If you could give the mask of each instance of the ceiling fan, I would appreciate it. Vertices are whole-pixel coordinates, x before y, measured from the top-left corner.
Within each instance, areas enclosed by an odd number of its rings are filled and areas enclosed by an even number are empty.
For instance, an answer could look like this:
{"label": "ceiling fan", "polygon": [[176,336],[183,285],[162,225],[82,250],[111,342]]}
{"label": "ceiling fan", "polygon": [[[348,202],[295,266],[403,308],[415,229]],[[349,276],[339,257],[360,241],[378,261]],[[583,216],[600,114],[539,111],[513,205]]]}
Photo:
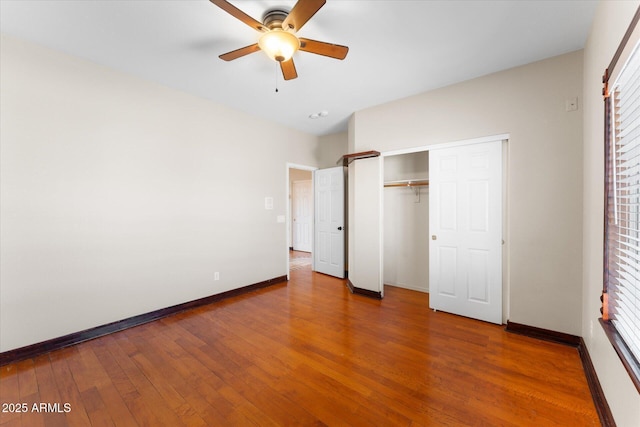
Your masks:
{"label": "ceiling fan", "polygon": [[209,0],[214,4],[252,28],[262,33],[257,43],[219,55],[222,60],[230,61],[255,52],[262,50],[272,59],[279,63],[285,80],[297,79],[297,74],[293,58],[294,53],[299,50],[342,60],[348,54],[348,47],[299,37],[296,34],[315,13],[325,4],[327,0],[299,0],[289,12],[280,8],[267,10],[263,16],[263,22],[259,22],[225,0]]}

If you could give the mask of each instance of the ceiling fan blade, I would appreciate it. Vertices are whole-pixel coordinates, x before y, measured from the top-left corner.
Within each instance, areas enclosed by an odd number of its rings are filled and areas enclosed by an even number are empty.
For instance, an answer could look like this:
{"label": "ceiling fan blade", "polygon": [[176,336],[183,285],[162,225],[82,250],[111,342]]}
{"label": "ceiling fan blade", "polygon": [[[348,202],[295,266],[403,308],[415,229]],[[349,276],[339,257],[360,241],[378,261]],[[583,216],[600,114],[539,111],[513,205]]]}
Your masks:
{"label": "ceiling fan blade", "polygon": [[293,58],[292,58],[287,61],[280,61],[280,65],[284,78],[284,80],[289,80],[297,78],[297,74]]}
{"label": "ceiling fan blade", "polygon": [[228,52],[219,56],[219,58],[226,61],[230,61],[241,57],[261,50],[257,43],[251,45],[240,48],[233,51]]}
{"label": "ceiling fan blade", "polygon": [[338,45],[319,41],[303,38],[299,38],[300,42],[300,46],[299,50],[308,52],[333,58],[341,60],[345,58],[348,52],[349,48],[346,46]]}
{"label": "ceiling fan blade", "polygon": [[241,21],[247,25],[258,31],[265,32],[270,30],[261,23],[234,6],[225,0],[209,0],[214,4]]}
{"label": "ceiling fan blade", "polygon": [[298,0],[298,1],[285,19],[282,24],[282,28],[292,30],[295,32],[299,31],[305,24],[326,2],[326,0]]}

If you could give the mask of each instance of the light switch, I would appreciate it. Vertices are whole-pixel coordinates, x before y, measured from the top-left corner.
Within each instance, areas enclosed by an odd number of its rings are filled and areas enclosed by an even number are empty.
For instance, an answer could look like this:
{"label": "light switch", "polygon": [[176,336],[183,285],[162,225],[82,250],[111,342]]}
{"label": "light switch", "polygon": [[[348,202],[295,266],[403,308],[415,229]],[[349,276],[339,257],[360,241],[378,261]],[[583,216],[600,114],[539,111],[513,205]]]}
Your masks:
{"label": "light switch", "polygon": [[285,223],[285,216],[283,215],[278,215],[277,218],[277,223]]}
{"label": "light switch", "polygon": [[268,210],[272,210],[273,208],[273,197],[265,197],[265,209]]}

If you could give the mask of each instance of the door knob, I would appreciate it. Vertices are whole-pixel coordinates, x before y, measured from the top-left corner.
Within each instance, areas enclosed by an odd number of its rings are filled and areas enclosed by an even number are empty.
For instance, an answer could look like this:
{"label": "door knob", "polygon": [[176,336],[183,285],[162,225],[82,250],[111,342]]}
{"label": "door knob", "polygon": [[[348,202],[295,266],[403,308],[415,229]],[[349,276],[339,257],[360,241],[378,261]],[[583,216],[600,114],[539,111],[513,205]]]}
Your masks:
{"label": "door knob", "polygon": [[437,240],[437,236],[435,235],[433,235],[431,236],[432,240]]}
{"label": "door knob", "polygon": [[341,231],[342,230],[342,226],[338,227],[337,229]]}

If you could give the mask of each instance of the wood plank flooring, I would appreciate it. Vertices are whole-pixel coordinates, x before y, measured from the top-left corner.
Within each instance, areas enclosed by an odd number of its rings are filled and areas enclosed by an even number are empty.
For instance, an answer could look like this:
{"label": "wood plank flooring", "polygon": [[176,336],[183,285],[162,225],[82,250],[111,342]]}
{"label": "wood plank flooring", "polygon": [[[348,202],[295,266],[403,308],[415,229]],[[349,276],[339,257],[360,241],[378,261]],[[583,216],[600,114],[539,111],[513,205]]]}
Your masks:
{"label": "wood plank flooring", "polygon": [[[0,413],[0,426],[324,426],[587,426],[600,425],[576,349],[504,332],[503,327],[429,310],[427,294],[387,286],[383,301],[350,294],[343,281],[307,270],[293,270],[289,284],[280,284],[1,368],[0,401],[3,405],[26,403],[26,413]],[[56,412],[33,411],[33,403],[60,404],[47,408]]]}

